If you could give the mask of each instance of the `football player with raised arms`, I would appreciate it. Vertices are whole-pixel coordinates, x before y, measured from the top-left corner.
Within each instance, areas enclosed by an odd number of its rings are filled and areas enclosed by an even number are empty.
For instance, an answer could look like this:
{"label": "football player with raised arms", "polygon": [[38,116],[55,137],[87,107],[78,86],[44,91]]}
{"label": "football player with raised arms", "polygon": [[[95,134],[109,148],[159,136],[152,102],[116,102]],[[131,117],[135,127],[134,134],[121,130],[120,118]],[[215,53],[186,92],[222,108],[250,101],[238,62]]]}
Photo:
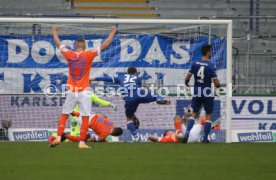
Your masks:
{"label": "football player with raised arms", "polygon": [[62,108],[62,114],[59,120],[56,140],[51,143],[51,147],[60,144],[61,140],[60,140],[65,128],[67,119],[69,114],[73,111],[76,105],[78,104],[80,113],[82,117],[82,124],[80,130],[80,137],[79,148],[91,148],[85,144],[85,140],[88,129],[89,117],[91,110],[91,102],[89,98],[90,94],[90,87],[89,76],[92,63],[95,57],[100,55],[100,52],[104,50],[111,44],[112,40],[115,35],[117,30],[116,27],[112,27],[111,32],[107,38],[100,47],[95,47],[92,49],[86,50],[86,41],[83,39],[78,39],[75,44],[75,51],[71,50],[62,45],[61,44],[58,34],[58,28],[55,26],[52,27],[53,38],[56,45],[60,50],[62,54],[65,58],[68,64],[69,73],[68,74],[68,78],[66,86],[67,91],[66,95],[66,99]]}

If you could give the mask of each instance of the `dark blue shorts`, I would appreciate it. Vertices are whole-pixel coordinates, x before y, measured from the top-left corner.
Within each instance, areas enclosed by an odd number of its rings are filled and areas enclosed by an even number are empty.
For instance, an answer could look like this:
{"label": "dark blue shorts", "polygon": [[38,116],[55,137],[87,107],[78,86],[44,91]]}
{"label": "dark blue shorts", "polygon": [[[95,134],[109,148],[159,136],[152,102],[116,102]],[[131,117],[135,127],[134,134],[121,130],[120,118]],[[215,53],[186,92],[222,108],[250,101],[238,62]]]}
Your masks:
{"label": "dark blue shorts", "polygon": [[193,108],[193,112],[199,112],[202,107],[203,106],[206,113],[207,114],[211,114],[213,113],[214,103],[214,97],[193,97],[191,103],[191,107]]}
{"label": "dark blue shorts", "polygon": [[[136,112],[139,105],[139,104],[144,103],[149,103],[153,102],[157,100],[157,98],[156,96],[151,94],[152,93],[148,93],[145,97],[139,97],[138,94],[134,94],[134,96],[132,97],[126,97],[124,98],[125,102],[125,113],[127,118],[133,118],[135,113]],[[142,92],[141,94],[143,95]]]}

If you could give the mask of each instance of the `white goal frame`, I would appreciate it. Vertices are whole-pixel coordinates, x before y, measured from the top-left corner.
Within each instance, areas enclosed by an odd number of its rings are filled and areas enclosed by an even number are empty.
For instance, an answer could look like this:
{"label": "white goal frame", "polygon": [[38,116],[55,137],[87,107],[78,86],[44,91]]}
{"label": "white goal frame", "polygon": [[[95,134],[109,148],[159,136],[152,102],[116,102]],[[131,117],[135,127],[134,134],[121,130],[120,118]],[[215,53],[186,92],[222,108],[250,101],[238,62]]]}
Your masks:
{"label": "white goal frame", "polygon": [[64,24],[68,23],[81,24],[175,24],[204,25],[226,25],[227,27],[227,77],[226,81],[227,85],[227,90],[228,92],[226,98],[226,143],[232,143],[232,133],[231,125],[232,127],[231,111],[232,87],[232,29],[233,23],[232,25],[232,20],[200,20],[196,19],[192,20],[177,19],[179,20],[171,19],[103,19],[81,18],[14,18],[8,17],[6,18],[0,18],[0,23],[55,23]]}

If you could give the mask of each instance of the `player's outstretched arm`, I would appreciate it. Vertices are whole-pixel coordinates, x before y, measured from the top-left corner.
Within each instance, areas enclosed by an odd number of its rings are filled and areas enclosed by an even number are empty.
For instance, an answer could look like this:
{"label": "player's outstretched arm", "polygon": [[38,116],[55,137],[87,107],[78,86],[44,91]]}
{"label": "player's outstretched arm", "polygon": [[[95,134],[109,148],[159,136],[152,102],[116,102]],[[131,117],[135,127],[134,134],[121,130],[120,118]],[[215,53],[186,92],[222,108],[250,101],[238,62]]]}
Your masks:
{"label": "player's outstretched arm", "polygon": [[90,81],[100,81],[111,82],[115,83],[119,80],[117,78],[109,77],[97,77],[93,78],[94,77],[90,78]]}
{"label": "player's outstretched arm", "polygon": [[189,72],[186,76],[185,80],[185,84],[188,88],[189,87],[189,83],[192,76],[192,73]]}
{"label": "player's outstretched arm", "polygon": [[58,27],[56,26],[52,26],[52,28],[53,38],[57,48],[60,48],[61,43],[60,40],[58,36]]}
{"label": "player's outstretched arm", "polygon": [[182,131],[182,120],[180,116],[178,115],[177,114],[174,118],[174,126],[177,133],[181,133]]}
{"label": "player's outstretched arm", "polygon": [[105,50],[111,43],[113,38],[115,35],[117,31],[117,28],[114,26],[113,25],[111,32],[108,37],[103,43],[100,48],[101,51]]}

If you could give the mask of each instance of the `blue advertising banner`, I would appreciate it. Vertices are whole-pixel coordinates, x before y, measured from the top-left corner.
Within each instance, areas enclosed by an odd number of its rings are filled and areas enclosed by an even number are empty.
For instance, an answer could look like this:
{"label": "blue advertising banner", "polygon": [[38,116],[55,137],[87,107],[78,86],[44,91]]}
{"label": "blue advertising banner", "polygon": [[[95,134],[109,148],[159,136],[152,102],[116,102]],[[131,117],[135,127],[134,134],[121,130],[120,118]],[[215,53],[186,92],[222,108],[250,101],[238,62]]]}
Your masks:
{"label": "blue advertising banner", "polygon": [[[179,83],[183,83],[183,77],[190,67],[191,62],[201,58],[201,46],[208,44],[208,38],[204,37],[192,37],[188,38],[170,37],[158,35],[150,35],[143,34],[139,35],[119,35],[114,38],[111,45],[93,60],[93,67],[90,73],[91,77],[107,75],[116,76],[121,73],[124,73],[127,67],[133,66],[138,67],[139,75],[149,84],[161,80],[162,86],[171,85],[175,86]],[[68,72],[67,63],[60,51],[54,44],[52,36],[17,36],[12,35],[8,36],[0,36],[0,85],[4,88],[0,89],[0,93],[16,94],[19,93],[44,93],[49,84],[56,86],[60,92],[62,85],[66,83]],[[211,60],[217,69],[222,84],[226,82],[226,40],[221,38],[212,38],[213,47]],[[99,47],[106,37],[93,35],[84,35],[88,49]],[[75,42],[80,36],[60,36],[61,43],[72,50]]]}
{"label": "blue advertising banner", "polygon": [[[116,36],[111,45],[107,50],[102,52],[99,58],[93,64],[94,67],[129,67],[127,66],[146,67],[175,68],[188,69],[191,61],[197,60],[201,58],[200,50],[202,46],[208,44],[208,38],[204,37],[190,38],[176,38],[157,35],[147,35],[136,35]],[[56,47],[51,36],[0,36],[0,51],[2,54],[0,60],[0,68],[63,68],[67,67],[66,62]],[[218,45],[213,47],[213,56],[212,61],[218,69],[226,68],[226,40],[219,38],[212,38],[212,44]],[[93,35],[85,35],[87,46],[89,48],[100,46],[105,37],[101,37]],[[72,49],[78,36],[60,36],[62,43]]]}

